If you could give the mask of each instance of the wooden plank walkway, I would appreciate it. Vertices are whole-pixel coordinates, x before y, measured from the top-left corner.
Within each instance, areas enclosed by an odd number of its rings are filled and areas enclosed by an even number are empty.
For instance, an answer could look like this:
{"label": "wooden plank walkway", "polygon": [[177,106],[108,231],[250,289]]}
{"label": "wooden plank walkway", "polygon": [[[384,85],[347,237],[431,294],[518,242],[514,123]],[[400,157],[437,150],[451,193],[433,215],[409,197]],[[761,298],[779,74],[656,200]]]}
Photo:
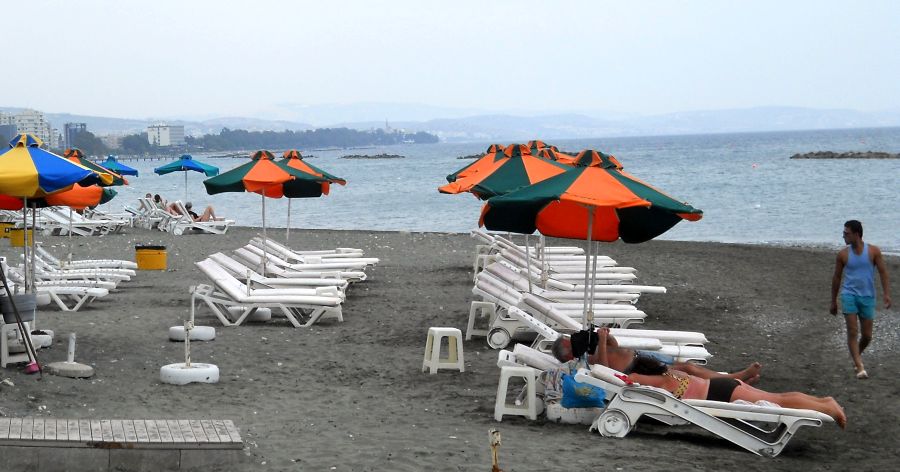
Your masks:
{"label": "wooden plank walkway", "polygon": [[23,418],[0,418],[0,446],[16,446],[118,449],[241,449],[243,445],[238,429],[231,420],[148,420],[126,419],[100,420],[36,418],[27,417]]}

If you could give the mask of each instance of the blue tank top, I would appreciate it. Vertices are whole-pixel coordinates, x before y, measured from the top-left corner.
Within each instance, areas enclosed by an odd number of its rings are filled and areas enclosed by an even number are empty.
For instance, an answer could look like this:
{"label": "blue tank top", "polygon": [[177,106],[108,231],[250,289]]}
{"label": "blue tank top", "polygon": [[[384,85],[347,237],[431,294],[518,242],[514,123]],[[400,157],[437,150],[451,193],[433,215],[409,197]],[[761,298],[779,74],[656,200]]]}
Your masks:
{"label": "blue tank top", "polygon": [[848,260],[843,272],[843,279],[841,293],[850,295],[875,297],[874,278],[874,266],[869,257],[867,244],[863,243],[863,249],[860,255],[855,254],[852,246],[848,246]]}

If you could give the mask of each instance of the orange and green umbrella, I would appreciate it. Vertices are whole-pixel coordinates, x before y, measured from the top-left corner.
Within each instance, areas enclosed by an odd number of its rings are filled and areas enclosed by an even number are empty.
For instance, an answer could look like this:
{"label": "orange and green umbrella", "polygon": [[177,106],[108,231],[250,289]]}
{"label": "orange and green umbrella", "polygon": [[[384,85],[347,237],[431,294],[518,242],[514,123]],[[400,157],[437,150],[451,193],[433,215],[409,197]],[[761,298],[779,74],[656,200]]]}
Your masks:
{"label": "orange and green umbrella", "polygon": [[[613,241],[620,239],[627,243],[639,243],[655,238],[683,220],[695,221],[702,218],[702,211],[675,199],[634,177],[616,170],[598,167],[576,167],[564,173],[502,196],[491,198],[483,207],[480,224],[491,230],[508,231],[529,234],[537,230],[546,236],[603,241]],[[588,234],[588,214],[595,221]]]}
{"label": "orange and green umbrella", "polygon": [[104,177],[96,185],[105,186],[112,186],[127,185],[127,180],[121,175],[89,160],[85,158],[83,152],[77,148],[69,148],[64,151],[64,157],[89,169],[100,175],[108,175],[108,178]]}
{"label": "orange and green umbrella", "polygon": [[[263,230],[263,239],[266,240],[265,197],[276,198],[286,197],[291,198],[317,197],[327,192],[327,178],[320,176],[316,176],[289,166],[281,162],[276,162],[272,153],[266,150],[261,150],[254,153],[251,157],[251,161],[203,182],[208,194],[212,195],[225,192],[253,192],[261,195],[261,206]],[[263,263],[263,272],[266,267]]]}
{"label": "orange and green umbrella", "polygon": [[481,200],[508,193],[515,190],[544,180],[564,172],[570,167],[530,154],[527,145],[509,145],[504,152],[507,158],[498,160],[490,165],[486,165],[478,172],[450,183],[439,188],[441,193],[455,194],[465,192],[473,193]]}
{"label": "orange and green umbrella", "polygon": [[528,141],[527,145],[533,155],[538,155],[540,151],[544,149],[551,148],[552,146],[540,140],[532,140]]}
{"label": "orange and green umbrella", "polygon": [[516,232],[530,234],[537,230],[547,236],[587,240],[588,246],[585,273],[584,328],[592,322],[593,292],[588,264],[591,260],[592,246],[591,241],[614,241],[621,239],[628,244],[647,241],[660,235],[682,220],[696,221],[702,218],[702,211],[675,199],[636,178],[614,169],[592,166],[584,167],[578,166],[564,173],[506,195],[490,198],[483,207],[479,224],[491,230]]}
{"label": "orange and green umbrella", "polygon": [[541,149],[538,155],[547,159],[560,162],[568,165],[574,160],[575,156],[568,154],[560,152],[555,146],[551,146],[547,148]]}
{"label": "orange and green umbrella", "polygon": [[[337,183],[340,185],[346,185],[346,180],[342,178],[335,176],[305,161],[301,153],[297,150],[288,150],[283,153],[283,159],[280,163],[297,170],[319,177],[327,179],[321,183],[323,190],[322,194],[328,194],[330,183]],[[290,230],[291,204],[291,198],[288,202],[286,232],[286,239],[289,240]]]}
{"label": "orange and green umbrella", "polygon": [[580,152],[570,160],[564,159],[558,159],[560,162],[574,166],[591,166],[604,168],[621,170],[623,167],[619,161],[614,156],[593,150],[584,150]]}
{"label": "orange and green umbrella", "polygon": [[490,167],[498,161],[508,157],[504,154],[505,146],[498,144],[491,144],[487,149],[484,155],[468,165],[446,177],[447,181],[451,183],[461,178],[464,178],[475,173],[482,171],[482,169]]}

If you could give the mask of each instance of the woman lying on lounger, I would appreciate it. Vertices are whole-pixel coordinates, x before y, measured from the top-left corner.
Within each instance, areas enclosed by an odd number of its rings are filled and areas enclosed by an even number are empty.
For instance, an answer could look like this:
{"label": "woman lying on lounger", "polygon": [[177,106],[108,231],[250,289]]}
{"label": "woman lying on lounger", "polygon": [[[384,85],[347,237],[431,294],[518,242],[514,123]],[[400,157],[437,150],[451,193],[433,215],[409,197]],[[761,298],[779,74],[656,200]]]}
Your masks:
{"label": "woman lying on lounger", "polygon": [[632,373],[627,376],[631,381],[644,385],[661,388],[670,392],[677,398],[707,400],[725,402],[731,402],[739,400],[754,402],[762,400],[773,403],[786,408],[805,409],[817,411],[831,416],[842,429],[846,427],[847,417],[842,407],[831,397],[818,397],[798,392],[773,393],[764,391],[749,385],[740,380],[731,378],[718,378],[704,379],[675,370],[671,370],[661,375],[644,375]]}
{"label": "woman lying on lounger", "polygon": [[[736,379],[752,384],[759,380],[762,365],[756,361],[743,370],[731,373],[721,373],[692,363],[676,362],[673,357],[651,351],[638,351],[620,347],[607,327],[597,328],[596,348],[589,354],[588,360],[589,364],[601,364],[605,366],[627,374],[660,375],[672,370],[677,370],[687,374],[705,379],[721,377]],[[569,337],[561,336],[553,343],[551,350],[554,356],[561,362],[567,362],[574,358],[572,342]],[[573,349],[580,353],[588,350],[585,345],[581,350]]]}

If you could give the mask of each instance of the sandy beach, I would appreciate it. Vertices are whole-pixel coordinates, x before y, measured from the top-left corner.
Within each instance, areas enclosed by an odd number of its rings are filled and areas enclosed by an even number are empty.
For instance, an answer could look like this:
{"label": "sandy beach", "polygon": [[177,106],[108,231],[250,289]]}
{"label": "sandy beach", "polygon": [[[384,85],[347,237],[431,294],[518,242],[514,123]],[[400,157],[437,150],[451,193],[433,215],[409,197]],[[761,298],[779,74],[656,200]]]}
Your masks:
{"label": "sandy beach", "polygon": [[[358,247],[382,262],[369,271],[369,280],[351,287],[344,305],[344,323],[329,321],[310,328],[293,328],[281,317],[270,323],[224,328],[205,306],[197,312],[197,324],[217,327],[216,341],[192,344],[194,361],[218,364],[222,381],[215,385],[170,386],[159,383],[159,367],[183,360],[183,344],[168,341],[167,328],[181,323],[189,313],[189,286],[206,282],[193,263],[211,253],[242,247],[259,229],[234,227],[225,236],[176,235],[132,228],[126,234],[74,239],[74,256],[134,259],[134,244],[167,245],[169,271],[143,271],[116,292],[72,314],[47,307],[38,313],[38,327],[56,330],[56,344],[38,352],[42,364],[66,359],[66,333],[78,332],[77,360],[94,365],[97,374],[87,381],[45,375],[41,381],[12,366],[2,372],[15,386],[0,386],[0,414],[13,417],[82,418],[209,418],[234,420],[245,440],[245,462],[228,470],[490,470],[489,429],[497,427],[504,437],[499,459],[504,470],[724,470],[891,470],[900,458],[894,444],[900,432],[898,340],[900,325],[896,307],[886,313],[879,304],[874,344],[863,355],[871,380],[855,381],[844,341],[843,320],[827,313],[835,252],[815,249],[657,241],[638,245],[608,244],[601,249],[621,264],[636,267],[641,284],[667,286],[668,294],[642,296],[637,306],[649,314],[645,328],[703,331],[710,340],[711,367],[721,370],[739,369],[756,360],[763,364],[761,387],[773,391],[797,390],[838,399],[850,418],[846,432],[833,425],[802,429],[777,459],[760,458],[701,431],[643,426],[623,440],[605,439],[581,426],[514,417],[494,422],[493,409],[498,377],[497,354],[480,337],[465,343],[466,373],[443,371],[433,376],[419,372],[428,326],[465,327],[471,295],[474,240],[466,234],[292,230],[289,245],[305,249]],[[888,258],[895,301],[900,297],[900,258]],[[44,245],[60,257],[66,253],[64,237],[43,237]],[[0,242],[3,255],[20,258],[6,242]],[[268,233],[284,242],[284,229]]]}

